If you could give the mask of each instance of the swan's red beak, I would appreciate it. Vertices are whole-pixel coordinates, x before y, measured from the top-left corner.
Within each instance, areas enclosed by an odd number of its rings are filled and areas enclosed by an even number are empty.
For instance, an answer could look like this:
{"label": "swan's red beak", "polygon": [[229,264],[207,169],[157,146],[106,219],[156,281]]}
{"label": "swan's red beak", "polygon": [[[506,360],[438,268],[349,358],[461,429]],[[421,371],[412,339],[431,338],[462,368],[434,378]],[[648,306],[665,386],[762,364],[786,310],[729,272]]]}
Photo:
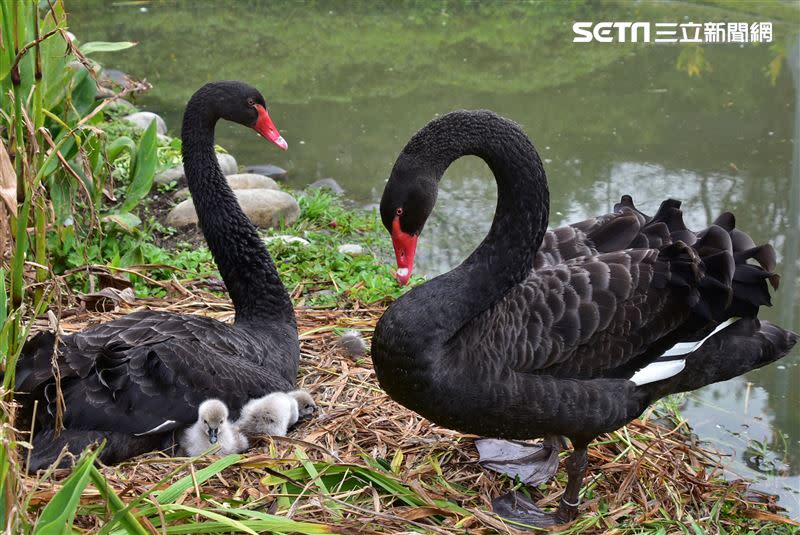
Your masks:
{"label": "swan's red beak", "polygon": [[395,275],[396,278],[401,285],[407,284],[411,276],[413,270],[414,260],[418,236],[403,232],[400,225],[399,217],[395,217],[393,221],[391,235],[398,268]]}
{"label": "swan's red beak", "polygon": [[288,144],[280,134],[271,119],[267,111],[263,106],[256,104],[255,107],[258,113],[258,118],[253,128],[261,135],[272,142],[283,150],[287,150]]}

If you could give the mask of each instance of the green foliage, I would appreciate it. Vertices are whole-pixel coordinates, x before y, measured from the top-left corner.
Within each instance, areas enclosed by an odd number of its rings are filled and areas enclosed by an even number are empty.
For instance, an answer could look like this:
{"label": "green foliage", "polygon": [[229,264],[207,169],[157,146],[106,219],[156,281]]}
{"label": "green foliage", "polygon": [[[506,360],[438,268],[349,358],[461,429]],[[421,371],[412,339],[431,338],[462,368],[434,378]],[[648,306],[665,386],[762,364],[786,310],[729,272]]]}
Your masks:
{"label": "green foliage", "polygon": [[[302,210],[298,221],[292,226],[266,232],[267,246],[285,285],[303,304],[322,307],[344,306],[354,301],[370,303],[394,299],[407,290],[394,282],[392,254],[388,235],[374,212],[346,208],[340,198],[322,190],[312,190],[307,192],[295,192]],[[55,272],[61,273],[89,264],[105,265],[111,267],[154,266],[146,271],[150,280],[165,281],[175,276],[184,281],[220,278],[210,252],[205,245],[198,246],[187,243],[178,243],[174,250],[167,250],[152,242],[154,234],[164,234],[170,232],[152,219],[146,221],[130,220],[131,214],[113,214],[103,217],[99,238],[85,243],[79,240],[73,227],[66,227],[59,237],[52,233],[48,245]],[[138,277],[132,277],[135,289],[138,296],[164,296],[163,288]],[[337,252],[338,247],[345,243],[361,244],[366,254],[354,257]],[[77,272],[69,279],[73,286],[87,291],[88,281],[83,273]],[[270,238],[287,235],[301,237],[309,241],[309,246]],[[414,277],[411,282],[420,282],[421,277]]]}
{"label": "green foliage", "polygon": [[81,494],[89,482],[94,461],[99,451],[86,452],[71,474],[64,482],[61,488],[44,508],[35,526],[34,535],[54,535],[67,534],[72,532],[71,526],[78,506]]}
{"label": "green foliage", "polygon": [[[92,482],[101,494],[111,510],[115,515],[125,532],[132,535],[145,535],[149,533],[136,519],[130,511],[130,507],[125,505],[110,485],[101,472],[92,464],[90,471],[90,478]],[[111,526],[113,521],[106,524]]]}
{"label": "green foliage", "polygon": [[130,42],[88,42],[80,46],[81,53],[88,55],[97,52],[112,52],[124,50],[136,45],[136,43]]}
{"label": "green foliage", "polygon": [[[130,212],[144,197],[152,181],[155,157],[154,133],[145,135],[135,147],[122,141],[111,150],[135,149],[135,165],[130,179],[131,188],[120,208],[110,205],[108,191],[112,167],[106,155],[106,138],[96,126],[102,119],[94,76],[95,65],[84,53],[117,50],[132,44],[91,43],[79,51],[66,31],[66,17],[63,4],[60,0],[40,4],[31,0],[0,0],[0,150],[7,151],[15,173],[18,205],[16,216],[10,218],[11,257],[8,270],[0,268],[0,345],[4,371],[1,404],[8,401],[14,384],[16,361],[28,333],[30,317],[43,313],[52,297],[52,287],[48,283],[50,258],[49,251],[67,244],[94,247],[90,239],[99,223],[98,215],[114,215],[108,225],[136,226]],[[15,504],[19,482],[14,450],[17,446],[9,411],[0,411],[0,493],[3,503],[3,519],[6,531],[18,532],[28,528],[23,509]],[[92,461],[89,456],[44,510],[36,527],[37,534],[70,532],[77,501],[90,476]],[[26,261],[35,261],[34,280],[26,269]],[[0,258],[4,258],[7,251],[0,251]]]}
{"label": "green foliage", "polygon": [[152,185],[157,163],[156,144],[156,122],[152,120],[141,139],[133,160],[134,163],[130,170],[130,178],[127,187],[125,200],[119,210],[121,212],[127,212],[134,208],[149,192]]}
{"label": "green foliage", "polygon": [[[310,246],[278,240],[270,241],[269,247],[285,285],[293,293],[300,288],[299,294],[306,304],[324,307],[342,306],[349,301],[359,301],[369,303],[395,299],[405,291],[394,279],[394,271],[388,235],[375,212],[346,209],[339,198],[323,190],[313,190],[297,193],[301,211],[300,217],[294,225],[286,229],[271,231],[272,235],[291,235],[301,237],[309,241]],[[367,254],[354,257],[338,252],[338,247],[346,242],[361,245]],[[421,278],[415,277],[413,282],[420,282]]]}
{"label": "green foliage", "polygon": [[[94,506],[84,507],[80,505],[80,496],[90,482],[96,487],[112,514],[102,527],[100,534],[144,534],[150,532],[143,526],[147,525],[166,528],[167,533],[261,533],[265,532],[315,534],[332,533],[328,526],[311,522],[300,522],[284,517],[244,508],[198,508],[181,503],[186,492],[201,485],[210,478],[216,476],[241,460],[241,455],[229,455],[200,470],[190,473],[160,492],[147,491],[129,500],[126,505],[113,489],[106,478],[94,465],[99,450],[86,452],[59,490],[42,511],[33,531],[34,535],[56,535],[72,533],[75,515],[93,515],[99,513]],[[185,469],[185,465],[177,467]]]}

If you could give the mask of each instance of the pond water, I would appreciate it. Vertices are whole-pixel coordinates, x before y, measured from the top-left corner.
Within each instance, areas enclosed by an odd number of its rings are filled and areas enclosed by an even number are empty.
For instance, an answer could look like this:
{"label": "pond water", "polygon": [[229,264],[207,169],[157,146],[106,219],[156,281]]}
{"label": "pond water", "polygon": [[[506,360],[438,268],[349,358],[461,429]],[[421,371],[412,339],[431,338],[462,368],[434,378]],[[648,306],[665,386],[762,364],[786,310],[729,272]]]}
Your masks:
{"label": "pond water", "polygon": [[[290,170],[290,185],[300,187],[322,177],[333,177],[361,204],[377,203],[394,160],[408,138],[434,116],[458,108],[490,108],[524,125],[545,162],[551,189],[551,225],[559,225],[609,211],[622,194],[631,194],[643,210],[651,212],[667,197],[681,199],[689,228],[700,228],[728,209],[757,242],[773,242],[780,258],[781,289],[763,317],[799,331],[798,274],[800,203],[800,74],[796,19],[775,25],[776,46],[732,45],[681,46],[572,44],[571,25],[574,20],[631,20],[626,5],[609,14],[567,4],[536,6],[516,4],[446,8],[373,3],[264,4],[260,2],[118,3],[86,1],[70,3],[72,29],[81,40],[134,40],[137,48],[96,59],[151,82],[155,88],[137,103],[163,115],[173,133],[178,134],[183,105],[195,88],[212,79],[247,79],[266,95],[273,119],[290,145],[285,154],[234,126],[218,127],[218,140],[244,164],[275,163]],[[724,452],[728,476],[756,479],[758,489],[777,494],[792,516],[800,519],[800,347],[792,355],[769,367],[688,395],[681,410],[699,437]],[[489,171],[480,160],[467,158],[454,164],[446,175],[434,215],[419,241],[418,271],[433,276],[456,266],[483,237],[491,222],[496,193]],[[635,3],[638,20],[759,21],[767,16],[686,5],[655,5]],[[690,66],[700,70],[699,76],[687,76]]]}

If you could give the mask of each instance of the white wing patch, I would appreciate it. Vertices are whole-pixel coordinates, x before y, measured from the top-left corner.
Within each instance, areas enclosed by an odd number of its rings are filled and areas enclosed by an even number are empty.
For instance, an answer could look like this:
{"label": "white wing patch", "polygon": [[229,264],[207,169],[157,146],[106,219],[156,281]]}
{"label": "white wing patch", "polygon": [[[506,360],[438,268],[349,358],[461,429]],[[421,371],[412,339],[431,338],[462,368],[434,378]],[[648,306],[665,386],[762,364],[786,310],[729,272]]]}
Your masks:
{"label": "white wing patch", "polygon": [[679,373],[684,369],[686,364],[684,359],[679,360],[663,361],[656,361],[641,369],[634,374],[629,380],[633,382],[638,386],[662,380],[673,376]]}
{"label": "white wing patch", "polygon": [[134,436],[140,436],[157,433],[164,428],[171,425],[177,423],[173,420],[166,420],[166,421],[151,429],[147,431],[140,433],[135,434]]}
{"label": "white wing patch", "polygon": [[719,332],[741,319],[737,317],[731,318],[717,326],[713,331],[701,340],[692,342],[683,342],[676,344],[659,357],[653,362],[636,372],[629,380],[633,382],[638,386],[662,380],[673,376],[681,372],[685,367],[685,359],[675,358],[680,356],[689,354],[700,348],[704,342]]}

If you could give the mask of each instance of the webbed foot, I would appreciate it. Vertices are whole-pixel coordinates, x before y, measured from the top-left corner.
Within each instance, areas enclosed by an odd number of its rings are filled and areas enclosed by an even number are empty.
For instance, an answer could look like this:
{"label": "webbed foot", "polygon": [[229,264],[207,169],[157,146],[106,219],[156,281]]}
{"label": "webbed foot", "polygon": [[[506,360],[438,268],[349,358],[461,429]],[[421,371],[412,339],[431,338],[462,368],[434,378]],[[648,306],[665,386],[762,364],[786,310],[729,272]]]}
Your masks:
{"label": "webbed foot", "polygon": [[492,500],[492,505],[494,513],[506,520],[541,528],[551,527],[572,521],[577,513],[578,503],[570,504],[566,503],[563,498],[558,509],[553,512],[546,512],[539,508],[532,500],[522,493],[514,491]]}
{"label": "webbed foot", "polygon": [[559,436],[551,435],[544,438],[542,444],[534,444],[526,442],[494,439],[480,439],[475,441],[479,454],[479,464],[485,468],[512,477],[519,477],[522,482],[534,486],[544,483],[551,479],[558,469],[561,440]]}

